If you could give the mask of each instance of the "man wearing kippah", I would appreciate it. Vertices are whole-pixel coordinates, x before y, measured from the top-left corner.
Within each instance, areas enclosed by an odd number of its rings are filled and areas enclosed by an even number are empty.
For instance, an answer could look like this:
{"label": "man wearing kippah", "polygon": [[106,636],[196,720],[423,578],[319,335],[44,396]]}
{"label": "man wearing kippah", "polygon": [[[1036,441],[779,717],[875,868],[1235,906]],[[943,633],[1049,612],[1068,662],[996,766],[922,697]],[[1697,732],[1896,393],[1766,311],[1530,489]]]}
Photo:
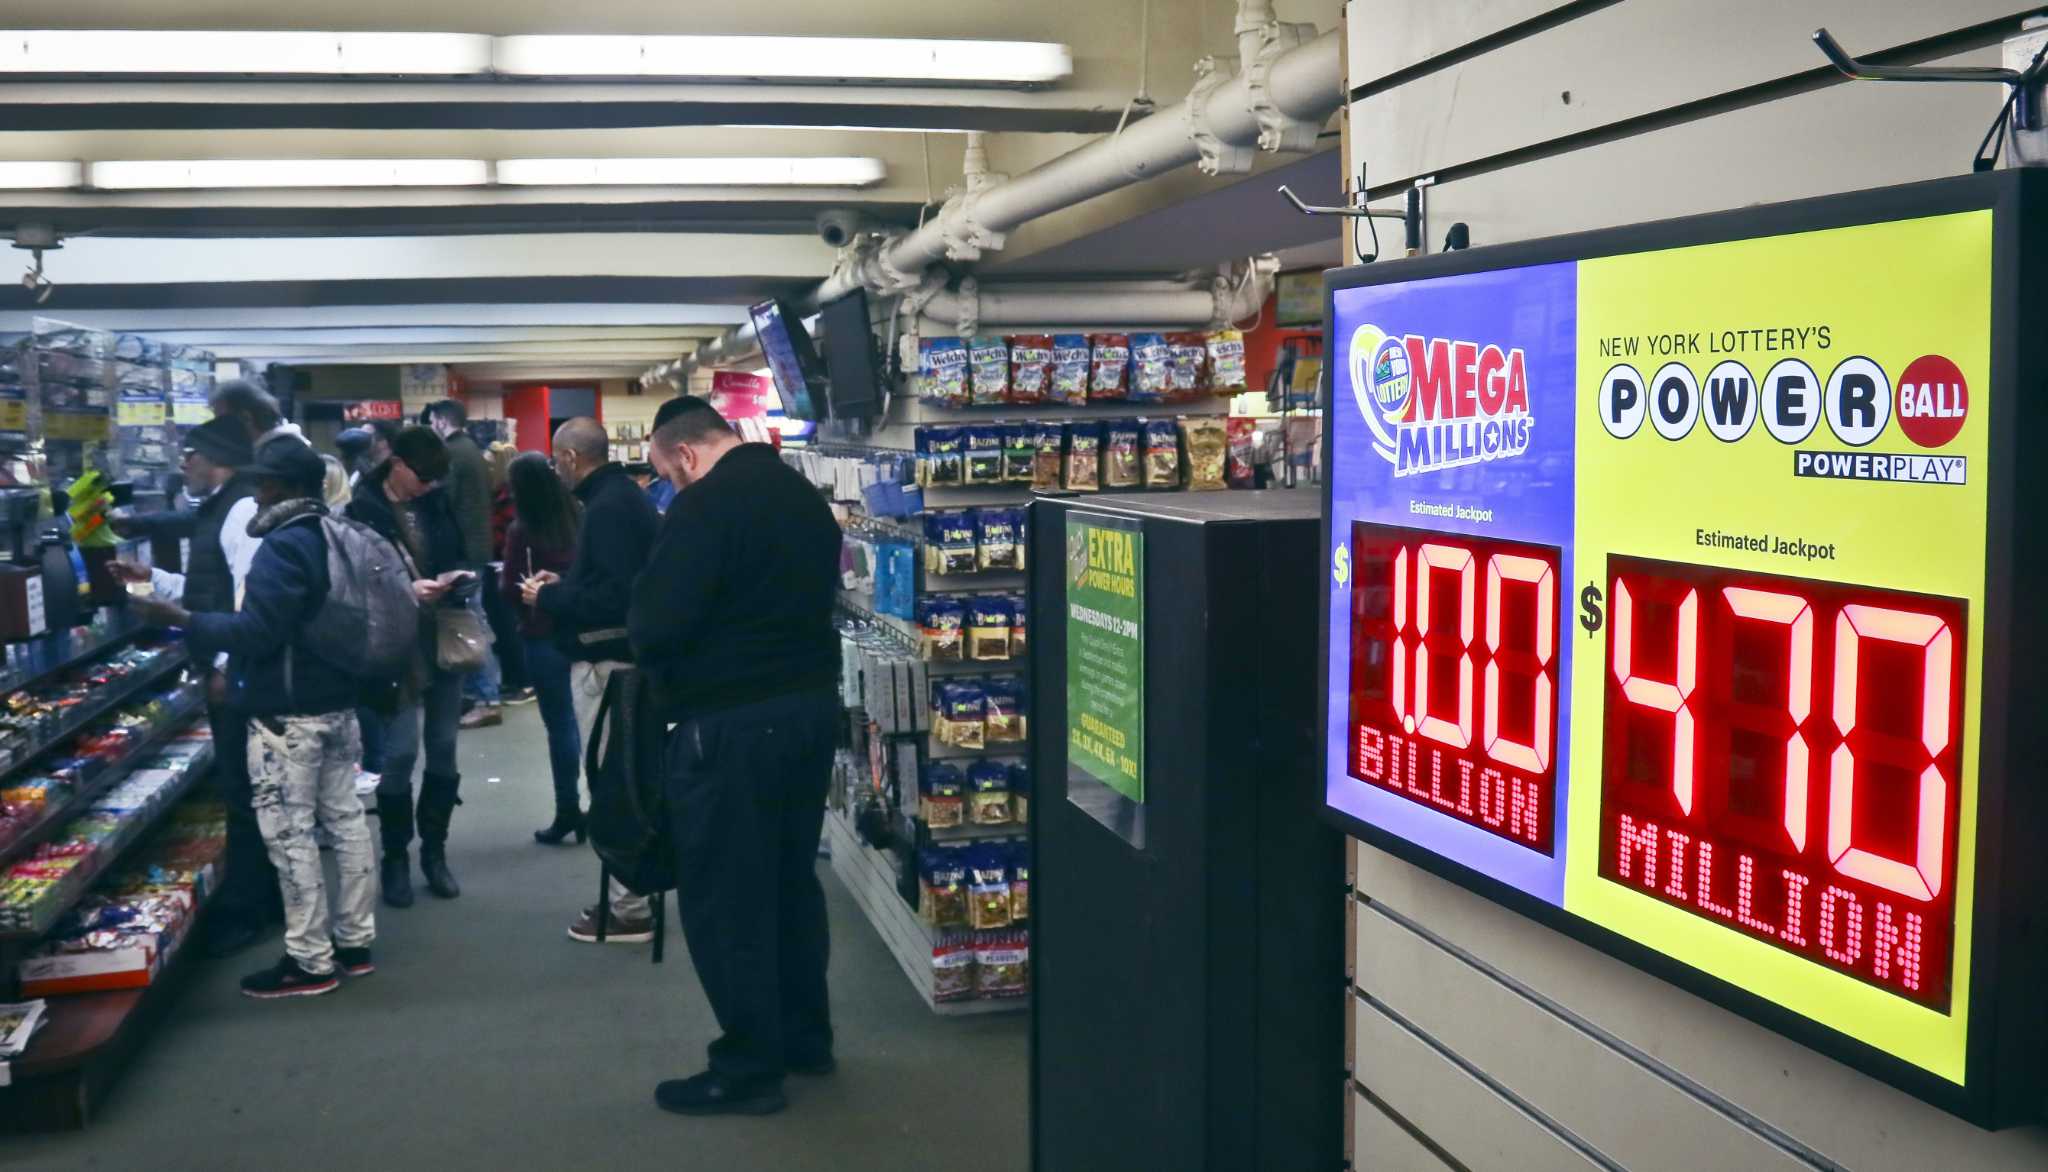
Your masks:
{"label": "man wearing kippah", "polygon": [[[226,613],[238,609],[244,582],[262,541],[247,531],[257,511],[252,484],[243,470],[253,461],[252,445],[245,427],[234,418],[217,418],[184,433],[182,470],[194,525],[183,560],[184,574],[117,561],[113,570],[127,581],[149,584],[156,599],[178,602],[194,613]],[[209,952],[221,956],[240,951],[262,939],[267,925],[283,918],[279,886],[252,811],[246,755],[247,718],[227,704],[224,662],[217,662],[208,679],[208,716],[215,747],[215,768],[229,815],[223,878],[210,918]]]}

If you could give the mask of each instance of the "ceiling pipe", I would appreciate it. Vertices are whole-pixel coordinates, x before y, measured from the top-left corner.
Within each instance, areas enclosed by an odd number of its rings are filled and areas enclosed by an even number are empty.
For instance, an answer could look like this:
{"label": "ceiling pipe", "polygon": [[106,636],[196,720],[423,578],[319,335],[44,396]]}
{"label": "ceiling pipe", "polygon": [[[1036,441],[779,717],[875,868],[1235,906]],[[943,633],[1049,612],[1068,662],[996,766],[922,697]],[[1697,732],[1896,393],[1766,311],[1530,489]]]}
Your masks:
{"label": "ceiling pipe", "polygon": [[[1254,67],[1226,78],[1211,60],[1197,67],[1199,78],[1188,99],[1006,181],[958,193],[918,230],[854,251],[827,280],[798,299],[795,308],[806,314],[860,286],[890,296],[918,287],[925,270],[942,259],[975,260],[988,237],[1000,238],[1023,223],[1195,162],[1209,174],[1249,169],[1252,144],[1275,143],[1270,149],[1306,149],[1342,99],[1342,74],[1338,33],[1311,36],[1309,27],[1271,21],[1269,4],[1246,0],[1239,13],[1240,53],[1255,47]],[[751,325],[743,325],[697,350],[661,373],[682,377],[698,366],[728,365],[753,358],[759,350]]]}
{"label": "ceiling pipe", "polygon": [[1109,327],[1220,328],[1255,315],[1272,291],[1273,280],[1279,266],[1277,258],[1269,254],[1212,279],[1206,287],[1164,282],[1115,290],[1053,290],[1017,285],[989,287],[969,277],[957,290],[937,291],[920,309],[921,322],[938,325],[942,331],[972,334],[986,327],[1012,328],[1079,323]]}

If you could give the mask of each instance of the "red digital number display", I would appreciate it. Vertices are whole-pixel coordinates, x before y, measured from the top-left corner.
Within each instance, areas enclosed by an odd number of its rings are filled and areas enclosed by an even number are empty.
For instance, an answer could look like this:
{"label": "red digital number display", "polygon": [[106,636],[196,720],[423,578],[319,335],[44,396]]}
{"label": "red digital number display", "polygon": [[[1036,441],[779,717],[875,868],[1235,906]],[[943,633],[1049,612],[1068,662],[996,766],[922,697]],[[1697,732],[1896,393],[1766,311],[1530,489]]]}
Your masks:
{"label": "red digital number display", "polygon": [[1555,548],[1353,522],[1351,546],[1350,776],[1547,855],[1553,853],[1558,673],[1559,550]]}
{"label": "red digital number display", "polygon": [[1966,610],[1959,600],[1621,557],[1610,558],[1610,607],[1599,874],[1920,1003],[1945,1010],[1950,999]]}

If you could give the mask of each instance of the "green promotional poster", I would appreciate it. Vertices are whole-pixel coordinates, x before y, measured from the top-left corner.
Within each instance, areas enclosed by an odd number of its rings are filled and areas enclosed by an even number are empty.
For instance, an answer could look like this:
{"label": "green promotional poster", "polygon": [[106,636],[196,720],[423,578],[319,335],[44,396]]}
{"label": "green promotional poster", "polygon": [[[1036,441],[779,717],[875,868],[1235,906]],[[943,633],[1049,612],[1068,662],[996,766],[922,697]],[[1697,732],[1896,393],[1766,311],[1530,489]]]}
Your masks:
{"label": "green promotional poster", "polygon": [[1069,512],[1066,522],[1066,597],[1068,761],[1071,767],[1097,780],[1132,802],[1144,802],[1144,740],[1143,537],[1133,523]]}

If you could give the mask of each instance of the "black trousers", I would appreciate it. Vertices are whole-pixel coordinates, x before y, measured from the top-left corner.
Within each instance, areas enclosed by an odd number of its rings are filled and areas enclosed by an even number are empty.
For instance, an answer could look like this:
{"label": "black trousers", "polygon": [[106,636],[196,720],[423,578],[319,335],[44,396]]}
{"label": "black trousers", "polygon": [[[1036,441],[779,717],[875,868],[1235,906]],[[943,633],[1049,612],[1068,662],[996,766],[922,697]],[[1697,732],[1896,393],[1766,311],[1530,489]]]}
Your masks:
{"label": "black trousers", "polygon": [[711,1069],[734,1079],[780,1079],[788,1062],[815,1062],[831,1054],[832,1041],[826,978],[829,945],[824,896],[815,868],[834,750],[838,698],[828,689],[778,697],[684,721],[671,732],[667,746],[667,789],[676,851],[679,907],[689,953],[723,1034],[709,1046]]}
{"label": "black trousers", "polygon": [[213,912],[220,922],[260,923],[281,916],[281,894],[277,875],[256,822],[252,806],[247,750],[249,736],[247,717],[223,705],[208,704],[208,719],[214,742],[214,771],[226,810],[226,837],[221,884]]}

